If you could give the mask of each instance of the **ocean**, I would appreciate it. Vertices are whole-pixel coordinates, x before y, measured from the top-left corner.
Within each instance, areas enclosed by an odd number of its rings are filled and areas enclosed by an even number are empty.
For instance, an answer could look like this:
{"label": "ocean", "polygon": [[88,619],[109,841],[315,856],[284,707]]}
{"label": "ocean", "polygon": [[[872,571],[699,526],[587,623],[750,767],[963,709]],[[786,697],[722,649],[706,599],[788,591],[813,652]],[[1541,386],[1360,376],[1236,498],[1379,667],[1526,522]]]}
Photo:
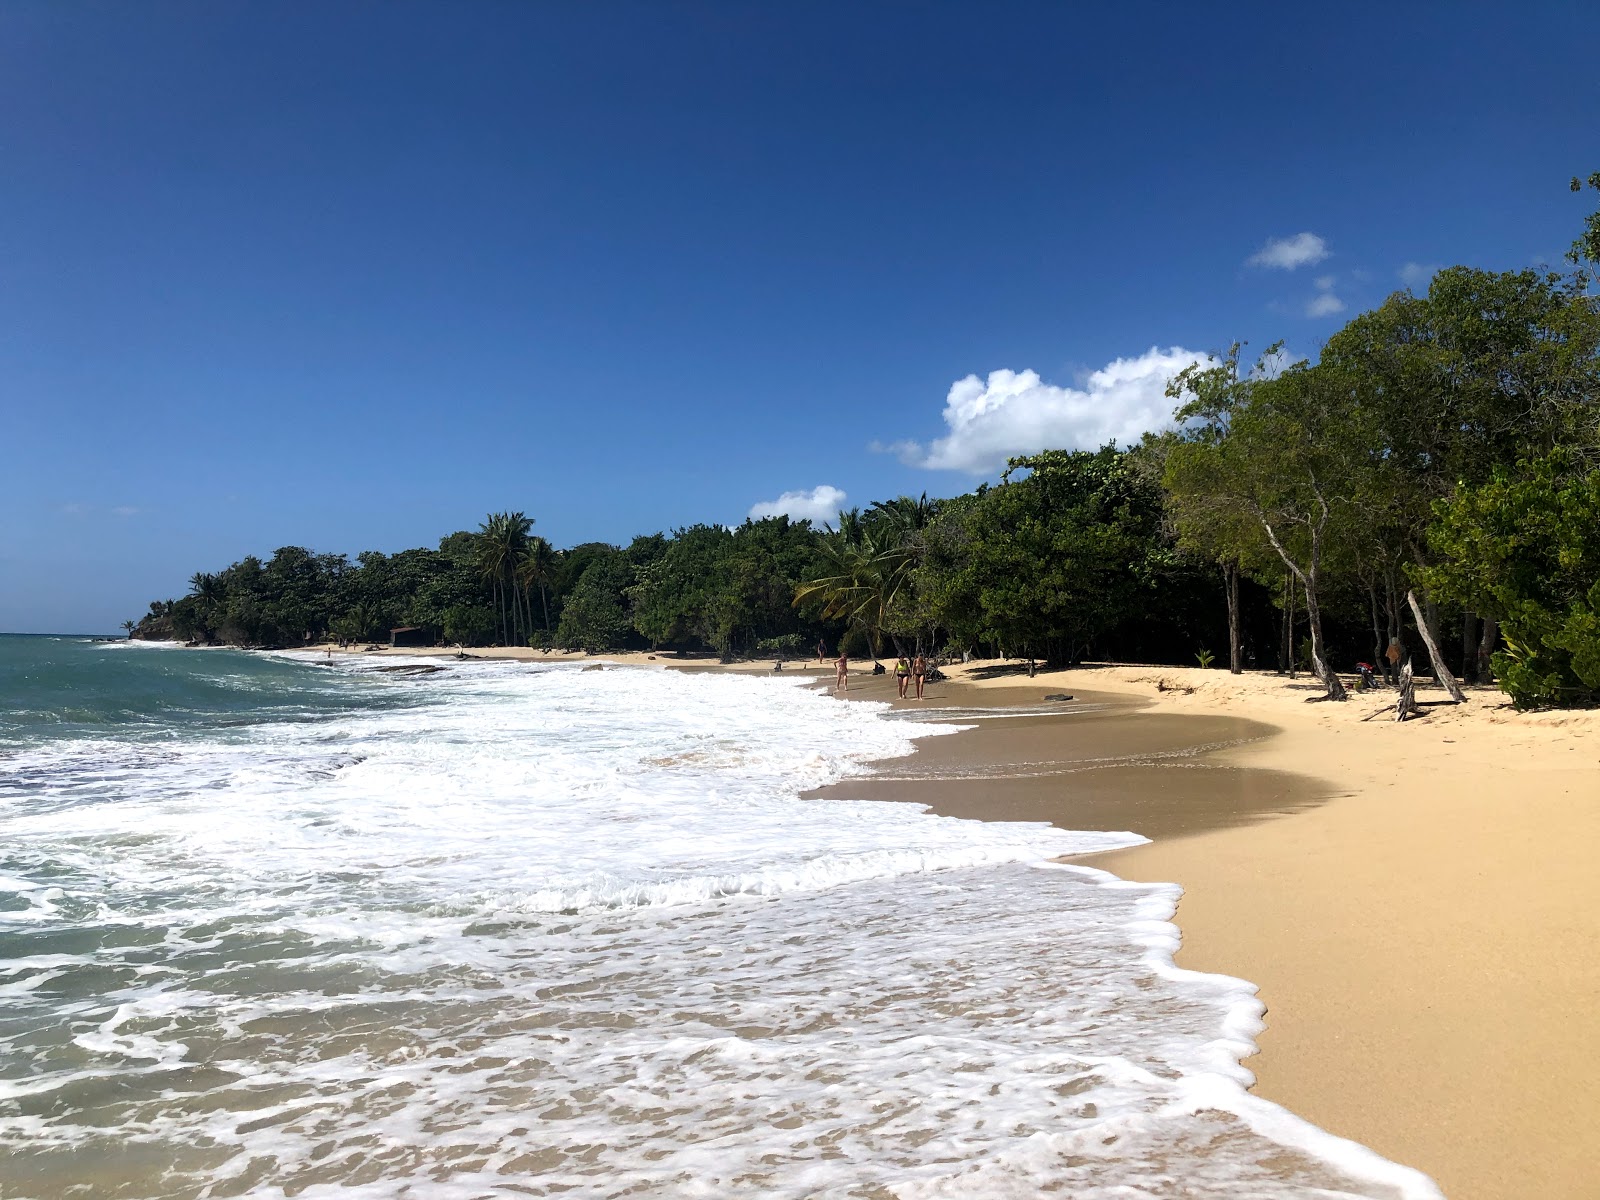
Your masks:
{"label": "ocean", "polygon": [[907,721],[874,704],[842,703],[793,679],[557,665],[202,651],[87,638],[0,637],[0,1198],[169,1198],[790,1197],[1437,1197],[1430,1181],[1248,1093],[1244,1066],[1264,1011],[1247,982],[1174,968],[1176,886],[1135,885],[1052,857],[1140,842],[1137,836],[937,817],[912,804],[800,798],[959,728],[934,710]]}

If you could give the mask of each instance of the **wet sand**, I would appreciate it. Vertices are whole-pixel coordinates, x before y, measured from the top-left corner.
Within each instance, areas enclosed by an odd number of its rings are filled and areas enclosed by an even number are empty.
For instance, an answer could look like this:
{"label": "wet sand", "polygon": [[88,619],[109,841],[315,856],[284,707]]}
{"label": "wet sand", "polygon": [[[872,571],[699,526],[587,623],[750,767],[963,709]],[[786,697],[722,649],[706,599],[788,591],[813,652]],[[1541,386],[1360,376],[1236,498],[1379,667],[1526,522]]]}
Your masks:
{"label": "wet sand", "polygon": [[[1493,689],[1475,689],[1467,706],[1429,705],[1425,719],[1398,725],[1384,715],[1391,693],[1354,697],[1349,704],[1307,704],[1314,683],[1182,668],[1099,668],[1018,678],[1016,669],[983,665],[930,689],[921,715],[937,719],[994,705],[973,732],[922,741],[916,756],[879,763],[879,774],[819,793],[917,801],[960,817],[1049,820],[1072,828],[1133,829],[1153,843],[1082,860],[1132,879],[1181,883],[1179,965],[1252,979],[1269,1009],[1259,1055],[1249,1060],[1258,1092],[1327,1129],[1431,1175],[1454,1200],[1591,1200],[1600,1196],[1600,953],[1600,713],[1514,714]],[[1045,694],[1064,692],[1092,711],[1039,717]],[[852,683],[851,697],[893,700],[893,684],[881,678]]]}
{"label": "wet sand", "polygon": [[893,684],[879,678],[851,684],[850,699],[888,700],[909,717],[971,727],[960,735],[922,739],[914,756],[880,762],[871,777],[852,779],[808,794],[812,796],[917,802],[942,815],[974,819],[1045,822],[1076,830],[1133,831],[1157,841],[1288,815],[1321,802],[1335,791],[1318,780],[1284,771],[1243,767],[1224,760],[1220,752],[1263,740],[1277,732],[1271,725],[1234,716],[1186,716],[1149,712],[1125,694],[1074,691],[1072,702],[1045,702],[1046,686],[977,689],[957,683],[928,685],[923,704],[895,701]]}

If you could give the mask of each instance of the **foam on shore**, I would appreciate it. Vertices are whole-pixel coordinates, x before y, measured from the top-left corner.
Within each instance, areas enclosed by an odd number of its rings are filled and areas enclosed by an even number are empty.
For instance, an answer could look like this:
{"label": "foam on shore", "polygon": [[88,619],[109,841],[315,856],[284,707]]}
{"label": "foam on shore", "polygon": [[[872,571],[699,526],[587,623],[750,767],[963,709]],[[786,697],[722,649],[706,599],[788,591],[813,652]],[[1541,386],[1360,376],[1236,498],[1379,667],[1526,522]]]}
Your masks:
{"label": "foam on shore", "polygon": [[1174,968],[1173,886],[1131,884],[1045,859],[1143,840],[1134,835],[935,817],[910,804],[800,800],[800,791],[849,777],[952,727],[883,720],[881,705],[839,703],[783,680],[482,664],[406,679],[363,666],[256,670],[243,656],[205,655],[210,669],[265,715],[250,721],[149,721],[133,734],[41,740],[15,750],[0,781],[0,992],[0,1148],[27,1197],[115,1181],[115,1195],[483,1196],[502,1195],[1032,1196],[1049,1186],[1075,1196],[1436,1197],[1429,1182],[1244,1092],[1261,1007],[1247,982]]}

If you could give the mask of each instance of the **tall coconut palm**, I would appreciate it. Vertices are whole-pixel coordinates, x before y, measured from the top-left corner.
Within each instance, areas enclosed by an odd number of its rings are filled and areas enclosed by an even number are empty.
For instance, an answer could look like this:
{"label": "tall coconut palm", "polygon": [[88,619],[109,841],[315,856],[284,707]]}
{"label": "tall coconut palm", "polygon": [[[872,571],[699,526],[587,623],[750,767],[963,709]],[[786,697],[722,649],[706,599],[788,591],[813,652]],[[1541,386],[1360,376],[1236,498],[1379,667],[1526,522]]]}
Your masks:
{"label": "tall coconut palm", "polygon": [[556,556],[554,549],[547,540],[539,536],[529,537],[518,567],[518,577],[530,604],[532,591],[537,586],[540,599],[547,643],[552,632],[548,599],[548,591],[554,579]]}
{"label": "tall coconut palm", "polygon": [[490,513],[478,532],[478,563],[481,574],[490,581],[494,602],[500,617],[501,644],[511,644],[514,638],[526,639],[523,633],[522,593],[518,573],[518,566],[525,553],[533,521],[521,512]]}

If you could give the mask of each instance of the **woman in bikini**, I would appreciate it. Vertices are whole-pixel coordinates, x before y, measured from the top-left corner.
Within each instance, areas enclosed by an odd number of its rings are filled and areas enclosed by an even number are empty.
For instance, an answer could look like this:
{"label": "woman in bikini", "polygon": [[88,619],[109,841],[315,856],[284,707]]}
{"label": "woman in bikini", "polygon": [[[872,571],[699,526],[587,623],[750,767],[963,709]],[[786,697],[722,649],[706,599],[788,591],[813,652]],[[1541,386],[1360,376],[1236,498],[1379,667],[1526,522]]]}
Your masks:
{"label": "woman in bikini", "polygon": [[912,665],[912,674],[915,686],[916,699],[923,700],[925,678],[927,667],[925,657],[919,652]]}
{"label": "woman in bikini", "polygon": [[911,669],[907,658],[902,654],[899,658],[895,668],[895,674],[898,694],[898,698],[906,698],[910,681]]}

